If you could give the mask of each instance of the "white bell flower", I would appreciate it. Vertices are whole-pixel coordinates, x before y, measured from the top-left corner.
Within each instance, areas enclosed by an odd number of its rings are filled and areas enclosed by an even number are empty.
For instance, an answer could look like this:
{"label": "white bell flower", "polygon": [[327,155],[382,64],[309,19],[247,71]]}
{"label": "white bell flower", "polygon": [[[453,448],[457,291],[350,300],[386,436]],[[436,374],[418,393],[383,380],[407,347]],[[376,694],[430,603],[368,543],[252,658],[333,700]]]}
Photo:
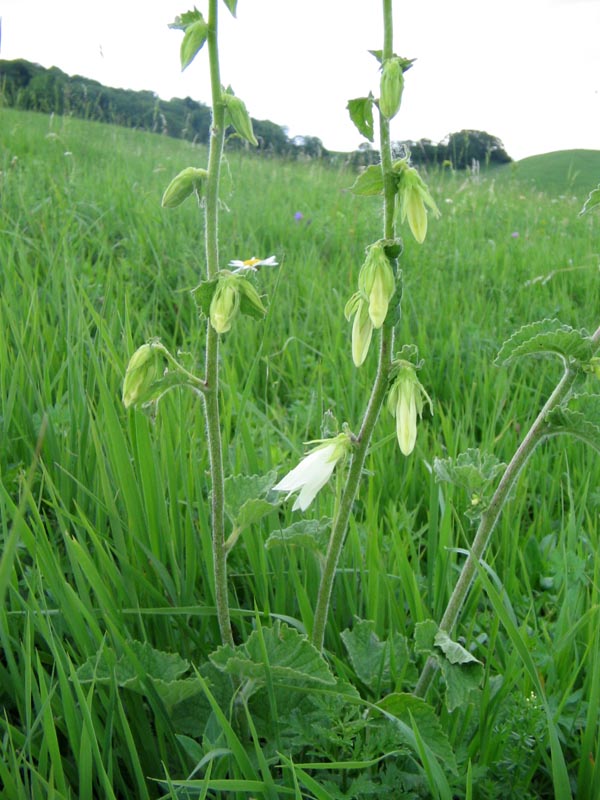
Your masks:
{"label": "white bell flower", "polygon": [[306,510],[322,487],[329,481],[337,463],[345,457],[350,447],[350,439],[347,433],[343,433],[333,438],[318,441],[318,446],[309,451],[296,467],[289,472],[273,489],[277,491],[287,492],[288,496],[294,492],[300,490],[292,510]]}

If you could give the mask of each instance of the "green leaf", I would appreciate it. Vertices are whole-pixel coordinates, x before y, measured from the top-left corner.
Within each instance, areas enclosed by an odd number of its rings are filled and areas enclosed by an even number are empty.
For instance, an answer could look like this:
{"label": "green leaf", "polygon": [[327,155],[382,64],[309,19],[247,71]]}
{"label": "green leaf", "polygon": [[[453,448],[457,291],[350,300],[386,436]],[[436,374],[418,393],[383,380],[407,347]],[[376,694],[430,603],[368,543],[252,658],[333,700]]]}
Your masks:
{"label": "green leaf", "polygon": [[244,529],[275,509],[278,504],[267,500],[266,496],[277,480],[277,471],[271,471],[263,475],[241,476],[243,475],[230,476],[225,479],[225,511],[234,526],[239,529]]}
{"label": "green leaf", "polygon": [[581,216],[588,212],[593,208],[600,205],[600,183],[597,188],[591,191],[588,197],[585,202],[583,207],[579,214]]}
{"label": "green leaf", "polygon": [[549,435],[562,434],[569,434],[593,447],[596,451],[600,452],[600,427],[592,420],[600,420],[600,395],[586,393],[571,396],[566,403],[557,407],[550,412],[547,418],[549,426]]}
{"label": "green leaf", "polygon": [[383,193],[383,175],[381,166],[377,165],[370,165],[357,177],[350,189],[354,194],[366,196],[371,196],[378,195]]}
{"label": "green leaf", "polygon": [[493,483],[504,470],[506,466],[505,462],[500,462],[495,455],[481,452],[476,448],[471,448],[455,458],[434,458],[434,473],[437,481],[451,483],[463,489],[467,492],[471,504],[465,513],[471,518],[477,518],[487,506]]}
{"label": "green leaf", "polygon": [[342,632],[341,637],[349,656],[353,667],[358,677],[371,691],[375,692],[383,685],[395,679],[407,665],[413,666],[410,662],[406,638],[399,634],[394,634],[386,641],[381,641],[374,631],[375,623],[369,620],[357,620],[352,629],[348,629]]}
{"label": "green leaf", "polygon": [[437,623],[432,620],[425,620],[416,624],[414,637],[415,639],[415,648],[416,652],[423,653],[432,654],[436,635],[439,629]]}
{"label": "green leaf", "polygon": [[81,683],[97,682],[104,683],[115,681],[118,686],[131,688],[139,690],[139,684],[140,672],[145,677],[160,679],[167,682],[175,680],[188,671],[190,664],[177,654],[169,653],[152,648],[147,642],[141,642],[133,640],[127,643],[128,650],[118,658],[112,649],[105,647],[97,654],[89,657],[77,670],[77,677]]}
{"label": "green leaf", "polygon": [[201,14],[200,18],[191,23],[186,26],[185,31],[180,50],[180,59],[182,71],[186,69],[206,42],[208,30],[208,26]]}
{"label": "green leaf", "polygon": [[471,701],[471,693],[480,687],[483,676],[483,665],[477,661],[464,664],[454,664],[444,659],[439,662],[446,686],[445,701],[447,709],[451,712],[458,708],[467,704]]}
{"label": "green leaf", "polygon": [[[406,726],[412,728],[411,716],[417,725],[420,734],[425,744],[449,771],[456,775],[457,771],[456,759],[447,735],[433,709],[423,699],[407,693],[391,693],[375,705],[402,722]],[[411,742],[400,725],[398,729],[401,739],[412,746]]]}
{"label": "green leaf", "polygon": [[240,278],[239,286],[240,294],[240,312],[253,318],[257,319],[261,319],[266,315],[266,310],[256,289],[247,278]]}
{"label": "green leaf", "polygon": [[[223,646],[210,656],[210,660],[218,669],[242,679],[251,679],[260,683],[266,683],[268,678],[271,682],[298,683],[303,685],[320,684],[332,685],[337,682],[319,651],[309,641],[307,637],[277,620],[272,628],[263,628],[260,635],[257,631],[253,631],[246,643],[237,648]],[[265,653],[263,653],[261,638],[264,642]]]}
{"label": "green leaf", "polygon": [[367,138],[370,142],[374,142],[374,132],[373,105],[374,99],[371,92],[368,97],[357,98],[349,100],[347,106],[351,119],[360,133]]}
{"label": "green leaf", "polygon": [[323,552],[327,546],[330,536],[331,518],[322,518],[321,520],[309,519],[302,519],[281,530],[273,531],[265,542],[265,548],[270,549],[279,545],[289,545],[305,547],[311,550]]}
{"label": "green leaf", "polygon": [[455,664],[459,664],[476,663],[480,664],[482,663],[460,644],[452,640],[446,632],[440,629],[435,636],[434,645],[440,648],[450,663]]}
{"label": "green leaf", "polygon": [[530,355],[557,355],[567,362],[588,362],[594,353],[596,346],[587,332],[583,330],[577,330],[561,323],[556,319],[546,319],[524,326],[510,337],[502,346],[495,362],[501,365],[509,364],[518,357]]}
{"label": "green leaf", "polygon": [[233,17],[236,17],[237,9],[237,4],[238,0],[224,0],[225,5],[226,5]]}
{"label": "green leaf", "polygon": [[194,10],[185,12],[175,18],[174,22],[169,24],[168,27],[172,29],[182,30],[185,31],[188,26],[198,21],[203,19],[203,16],[198,9],[194,8]]}
{"label": "green leaf", "polygon": [[214,279],[203,281],[191,291],[194,300],[199,311],[205,318],[209,318],[210,312],[210,306],[218,284],[218,278],[214,278]]}

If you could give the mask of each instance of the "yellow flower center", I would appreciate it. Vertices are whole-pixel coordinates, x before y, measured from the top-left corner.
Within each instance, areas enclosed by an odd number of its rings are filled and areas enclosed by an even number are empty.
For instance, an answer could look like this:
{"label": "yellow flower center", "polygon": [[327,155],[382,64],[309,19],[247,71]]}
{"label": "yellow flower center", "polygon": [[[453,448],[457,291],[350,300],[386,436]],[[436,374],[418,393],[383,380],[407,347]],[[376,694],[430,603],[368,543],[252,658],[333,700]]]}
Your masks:
{"label": "yellow flower center", "polygon": [[261,259],[254,257],[250,259],[243,261],[243,265],[246,267],[252,267],[259,263]]}

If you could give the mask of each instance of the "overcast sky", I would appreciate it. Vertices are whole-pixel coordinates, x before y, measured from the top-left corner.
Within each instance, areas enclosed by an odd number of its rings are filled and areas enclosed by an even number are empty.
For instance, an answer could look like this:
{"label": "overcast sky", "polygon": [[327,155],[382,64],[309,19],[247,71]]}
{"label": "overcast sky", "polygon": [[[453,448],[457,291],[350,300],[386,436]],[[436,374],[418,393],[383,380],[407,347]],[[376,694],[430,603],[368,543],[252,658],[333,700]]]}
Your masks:
{"label": "overcast sky", "polygon": [[[398,55],[418,59],[407,75],[402,110],[392,124],[392,139],[441,139],[448,133],[466,128],[482,130],[499,137],[513,158],[570,148],[600,149],[600,0],[394,0],[394,49]],[[244,100],[252,117],[285,126],[290,137],[301,134],[318,136],[329,150],[354,150],[363,140],[349,120],[345,107],[348,99],[378,92],[378,64],[367,50],[382,48],[381,0],[238,0],[237,20],[220,4],[221,78]],[[210,105],[207,56],[204,50],[183,74],[178,64],[181,33],[167,28],[176,15],[194,7],[191,0],[3,0],[0,59],[22,58],[124,88],[153,90],[163,99],[188,96]],[[206,0],[195,0],[195,5],[206,14]]]}

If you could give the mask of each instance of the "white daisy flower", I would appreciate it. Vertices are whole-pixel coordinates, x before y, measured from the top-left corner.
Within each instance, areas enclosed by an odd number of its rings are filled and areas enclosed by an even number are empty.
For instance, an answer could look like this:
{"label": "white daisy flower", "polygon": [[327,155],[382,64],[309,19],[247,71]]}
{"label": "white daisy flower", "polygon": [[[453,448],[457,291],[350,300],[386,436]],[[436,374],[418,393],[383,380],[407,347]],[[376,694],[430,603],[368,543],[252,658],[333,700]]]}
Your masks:
{"label": "white daisy flower", "polygon": [[229,267],[236,267],[233,271],[235,273],[249,270],[250,271],[257,272],[261,266],[279,266],[275,256],[270,257],[262,260],[255,257],[244,261],[240,260],[233,260],[229,262]]}

